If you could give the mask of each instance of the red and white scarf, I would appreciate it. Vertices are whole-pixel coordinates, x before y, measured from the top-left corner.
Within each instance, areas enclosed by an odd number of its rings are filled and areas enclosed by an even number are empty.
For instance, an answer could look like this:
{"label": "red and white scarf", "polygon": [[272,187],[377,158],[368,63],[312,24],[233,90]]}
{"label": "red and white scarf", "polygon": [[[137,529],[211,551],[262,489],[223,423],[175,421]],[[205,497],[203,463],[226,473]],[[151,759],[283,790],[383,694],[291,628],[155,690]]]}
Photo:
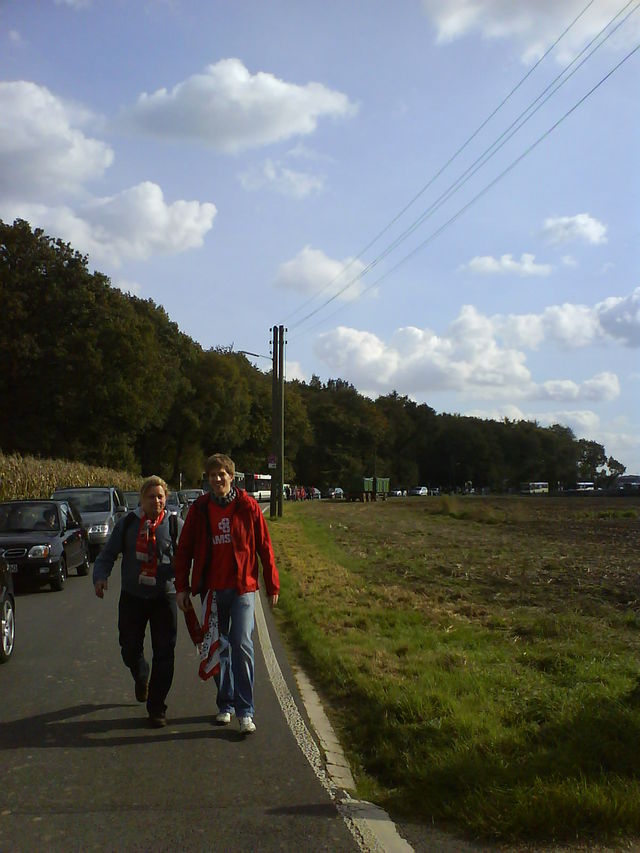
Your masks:
{"label": "red and white scarf", "polygon": [[199,677],[203,680],[207,680],[220,672],[219,636],[217,604],[215,591],[209,589],[202,602],[202,624],[201,626],[192,604],[184,614],[189,634],[197,649],[200,661],[199,668]]}
{"label": "red and white scarf", "polygon": [[164,509],[154,521],[143,514],[141,518],[136,541],[136,559],[143,564],[140,569],[139,582],[148,585],[156,585],[158,558],[156,547],[156,530],[163,520],[165,515]]}

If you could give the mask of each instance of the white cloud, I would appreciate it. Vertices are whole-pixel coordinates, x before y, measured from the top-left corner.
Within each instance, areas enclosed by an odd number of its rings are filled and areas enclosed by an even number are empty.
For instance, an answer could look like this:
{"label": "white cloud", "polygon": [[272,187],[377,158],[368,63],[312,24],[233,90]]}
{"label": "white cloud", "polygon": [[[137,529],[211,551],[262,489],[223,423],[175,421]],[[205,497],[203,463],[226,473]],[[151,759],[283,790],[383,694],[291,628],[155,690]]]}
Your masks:
{"label": "white cloud", "polygon": [[285,367],[286,371],[286,381],[307,381],[309,378],[302,368],[299,362],[295,361],[286,361]]}
{"label": "white cloud", "polygon": [[166,203],[161,188],[152,182],[144,182],[116,195],[93,199],[74,210],[65,206],[50,207],[42,204],[25,204],[13,206],[13,215],[35,223],[68,241],[78,250],[90,255],[92,264],[103,263],[118,266],[125,259],[145,259],[153,254],[176,253],[202,245],[205,235],[211,228],[217,210],[213,204],[179,200],[170,204]]}
{"label": "white cloud", "polygon": [[324,184],[324,178],[290,169],[268,158],[260,168],[241,173],[239,177],[243,188],[248,191],[254,191],[262,189],[271,189],[287,197],[303,198],[314,192],[322,191]]}
{"label": "white cloud", "polygon": [[600,324],[607,334],[630,347],[640,347],[640,287],[637,287],[632,294],[626,297],[610,297],[595,306],[595,310]]}
{"label": "white cloud", "polygon": [[550,242],[556,244],[579,240],[596,245],[606,243],[607,226],[587,213],[581,213],[573,216],[566,216],[550,217],[545,220],[542,230],[542,235]]}
{"label": "white cloud", "polygon": [[478,274],[509,274],[523,277],[536,276],[548,276],[554,268],[549,264],[536,264],[534,254],[523,253],[519,261],[514,260],[512,254],[504,254],[498,259],[491,256],[476,256],[462,268]]}
{"label": "white cloud", "polygon": [[574,268],[578,267],[578,262],[573,256],[569,255],[565,255],[560,259],[563,265],[570,268]]}
{"label": "white cloud", "polygon": [[142,292],[142,286],[137,282],[124,279],[119,279],[117,280],[112,280],[111,284],[118,289],[125,293],[135,296],[139,296]]}
{"label": "white cloud", "polygon": [[22,39],[21,35],[19,31],[14,29],[10,29],[8,35],[9,39],[11,43],[16,44],[22,44]]}
{"label": "white cloud", "polygon": [[[424,11],[435,23],[438,41],[443,44],[477,31],[486,39],[508,39],[516,44],[523,62],[531,63],[540,58],[584,7],[584,0],[565,0],[561,4],[554,0],[437,0],[422,0]],[[555,59],[563,64],[570,60],[618,13],[621,4],[616,0],[602,0],[591,6],[564,37],[554,52]],[[634,43],[640,31],[640,23],[633,17],[607,44],[611,48]]]}
{"label": "white cloud", "polygon": [[284,81],[267,72],[250,73],[239,59],[229,58],[208,66],[203,73],[194,75],[169,90],[162,88],[151,94],[142,93],[135,106],[124,112],[124,120],[137,130],[165,138],[196,141],[224,152],[233,153],[314,132],[321,117],[342,117],[352,115],[357,109],[345,95],[314,82],[302,86]]}
{"label": "white cloud", "polygon": [[[341,261],[329,258],[325,253],[306,245],[296,257],[280,265],[274,282],[277,287],[290,290],[299,295],[322,295],[328,299],[339,294],[340,290],[361,273],[365,267],[361,261],[350,258]],[[364,286],[361,280],[358,280],[337,297],[343,300],[351,300],[361,293]]]}
{"label": "white cloud", "polygon": [[[317,356],[326,364],[333,375],[343,376],[360,388],[371,389],[371,393],[386,393],[394,388],[404,388],[410,395],[418,396],[439,391],[456,392],[487,399],[517,400],[590,401],[611,401],[620,395],[619,377],[609,372],[601,372],[581,382],[559,376],[536,382],[526,364],[526,355],[517,348],[501,343],[502,330],[501,321],[481,314],[472,306],[463,306],[459,315],[443,335],[413,326],[398,329],[387,343],[372,333],[342,326],[318,336],[314,349]],[[536,334],[542,335],[546,332],[542,323]]]}
{"label": "white cloud", "polygon": [[89,8],[92,4],[92,0],[55,0],[55,5],[63,5],[68,6],[72,8],[77,9]]}
{"label": "white cloud", "polygon": [[114,159],[113,151],[105,142],[87,137],[77,126],[86,122],[89,118],[87,111],[62,101],[44,87],[25,81],[0,82],[0,196],[24,199],[36,198],[44,193],[55,197],[79,192],[85,183],[101,178]]}

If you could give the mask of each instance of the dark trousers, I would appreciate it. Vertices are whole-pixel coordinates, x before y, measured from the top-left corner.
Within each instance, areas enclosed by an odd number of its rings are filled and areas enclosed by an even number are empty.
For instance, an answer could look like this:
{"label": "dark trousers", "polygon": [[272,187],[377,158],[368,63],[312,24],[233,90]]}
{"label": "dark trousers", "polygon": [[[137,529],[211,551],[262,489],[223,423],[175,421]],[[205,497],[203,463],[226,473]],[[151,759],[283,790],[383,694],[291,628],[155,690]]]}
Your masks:
{"label": "dark trousers", "polygon": [[[134,679],[149,680],[147,708],[150,712],[166,710],[165,700],[172,683],[174,668],[174,653],[177,636],[177,610],[175,596],[163,596],[155,598],[140,598],[122,590],[120,595],[118,624],[119,632],[119,640],[123,661],[130,670]],[[151,674],[149,679],[150,666],[144,656],[144,639],[148,622],[151,630],[152,654]]]}

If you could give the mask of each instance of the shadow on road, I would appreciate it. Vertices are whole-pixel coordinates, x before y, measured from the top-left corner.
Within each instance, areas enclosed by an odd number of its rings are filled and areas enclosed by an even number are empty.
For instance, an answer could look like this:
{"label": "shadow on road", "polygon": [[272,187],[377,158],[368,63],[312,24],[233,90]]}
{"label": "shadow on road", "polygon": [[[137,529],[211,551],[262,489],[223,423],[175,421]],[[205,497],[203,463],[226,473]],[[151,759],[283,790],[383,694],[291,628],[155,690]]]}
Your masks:
{"label": "shadow on road", "polygon": [[[239,732],[216,726],[211,715],[171,718],[165,729],[150,729],[146,716],[130,717],[103,716],[105,712],[121,708],[132,708],[127,704],[83,704],[10,721],[4,721],[0,727],[0,750],[27,748],[84,748],[147,744],[154,741],[210,739],[214,737],[222,740],[239,741],[245,738]],[[200,726],[199,730],[175,731],[179,727],[188,727]],[[103,717],[88,719],[77,719],[97,714]],[[126,731],[130,734],[116,734]]]}

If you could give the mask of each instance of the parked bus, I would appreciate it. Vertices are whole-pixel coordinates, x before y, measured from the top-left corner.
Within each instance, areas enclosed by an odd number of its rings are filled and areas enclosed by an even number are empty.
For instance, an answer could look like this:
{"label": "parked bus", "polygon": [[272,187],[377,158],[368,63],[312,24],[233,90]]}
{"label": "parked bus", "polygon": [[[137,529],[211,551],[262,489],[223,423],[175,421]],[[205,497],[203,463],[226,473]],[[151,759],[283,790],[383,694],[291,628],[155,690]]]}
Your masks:
{"label": "parked bus", "polygon": [[549,492],[549,486],[548,482],[539,481],[535,482],[522,483],[520,491],[521,494],[545,494]]}
{"label": "parked bus", "polygon": [[576,483],[576,491],[580,492],[589,491],[595,491],[595,486],[594,482],[581,481]]}
{"label": "parked bus", "polygon": [[272,479],[270,474],[256,473],[244,473],[244,487],[248,494],[252,495],[257,501],[269,500],[271,495],[271,481]]}

